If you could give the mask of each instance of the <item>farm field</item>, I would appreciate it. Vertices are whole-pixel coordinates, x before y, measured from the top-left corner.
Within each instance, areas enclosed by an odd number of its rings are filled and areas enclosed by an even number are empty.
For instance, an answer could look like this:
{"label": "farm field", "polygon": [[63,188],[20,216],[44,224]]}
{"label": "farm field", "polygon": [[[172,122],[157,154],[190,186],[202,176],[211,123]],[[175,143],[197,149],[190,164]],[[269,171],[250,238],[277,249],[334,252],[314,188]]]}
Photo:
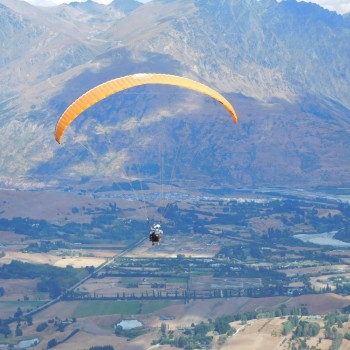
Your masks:
{"label": "farm field", "polygon": [[102,279],[96,279],[92,278],[85,282],[80,288],[80,292],[85,292],[92,296],[105,297],[114,297],[118,295],[128,295],[132,294],[136,296],[146,295],[146,293],[152,296],[153,290],[151,286],[159,284],[161,286],[156,288],[156,290],[164,292],[169,291],[177,291],[180,293],[186,289],[186,281],[179,279],[177,282],[175,278],[159,278],[121,277],[106,277]]}
{"label": "farm field", "polygon": [[[145,313],[138,313],[139,307],[138,302],[61,302],[39,313],[36,318],[36,323],[47,321],[54,313],[58,319],[69,319],[77,315],[77,321],[66,327],[63,333],[56,333],[51,326],[39,335],[40,342],[37,346],[33,346],[33,350],[41,350],[43,345],[47,343],[52,337],[63,339],[74,327],[81,330],[71,338],[56,348],[61,349],[84,349],[81,344],[92,346],[104,344],[109,344],[123,348],[127,343],[127,349],[149,349],[152,340],[159,338],[161,324],[166,323],[167,329],[177,331],[177,327],[188,327],[193,323],[207,322],[208,318],[243,311],[268,308],[284,303],[289,306],[307,303],[310,310],[324,312],[328,311],[322,305],[327,304],[328,310],[340,308],[350,301],[346,298],[338,298],[331,294],[326,294],[319,298],[307,299],[303,297],[291,300],[280,298],[269,298],[261,299],[239,298],[232,300],[223,300],[195,301],[185,304],[169,305],[158,303],[159,310],[152,310],[153,306],[147,310],[147,305],[143,306]],[[246,326],[237,321],[231,324],[238,330],[237,334],[227,338],[224,344],[219,345],[219,335],[214,335],[213,350],[228,350],[234,348],[245,350],[255,349],[260,350],[268,349],[279,350],[289,349],[286,345],[289,338],[281,335],[281,328],[285,318],[278,317],[270,319],[249,320]],[[117,337],[113,334],[115,325],[121,318],[130,319],[136,319],[143,323],[148,333],[128,341],[124,338]],[[317,343],[321,350],[327,350],[331,343],[320,334],[320,341],[311,337],[308,344]],[[343,324],[342,332],[348,331],[350,326],[349,322]],[[340,349],[344,350],[349,343],[344,339],[344,343]],[[170,346],[165,346],[161,349],[170,349]],[[170,318],[163,321],[164,315]],[[32,335],[36,334],[33,327]],[[31,334],[29,328],[26,334]]]}
{"label": "farm field", "polygon": [[[76,255],[71,256],[71,252],[64,252],[68,255],[63,255],[59,256],[55,254],[49,253],[33,253],[11,252],[6,252],[4,256],[0,260],[0,264],[7,264],[14,260],[30,263],[37,264],[48,264],[54,266],[61,267],[65,267],[69,265],[75,268],[80,268],[88,266],[98,266],[105,262],[105,258],[101,257],[87,257]],[[93,252],[90,253],[93,255]]]}
{"label": "farm field", "polygon": [[301,262],[300,265],[296,268],[290,268],[280,269],[279,271],[284,273],[288,275],[289,276],[293,276],[303,274],[320,274],[318,275],[325,274],[342,274],[348,272],[350,272],[350,267],[349,265],[341,264],[340,265],[336,264],[327,264],[319,266],[305,266],[304,268]]}
{"label": "farm field", "polygon": [[246,288],[257,287],[262,286],[260,278],[237,278],[233,279],[223,278],[214,278],[211,276],[195,276],[190,278],[190,285],[192,289],[199,290],[215,289],[232,288]]}
{"label": "farm field", "polygon": [[[305,225],[296,224],[293,229],[311,232],[311,223],[306,221],[312,216],[312,223],[327,219],[333,213],[340,215],[341,211],[330,208],[308,209],[309,204],[293,213],[293,206],[283,215],[284,205],[277,201],[269,206],[268,202],[242,202],[206,199],[180,204],[169,209],[181,229],[171,223],[171,218],[164,222],[165,233],[160,245],[152,246],[148,240],[148,230],[142,222],[133,221],[137,216],[138,203],[107,198],[111,193],[106,192],[104,200],[93,198],[89,206],[84,206],[79,195],[67,194],[67,198],[72,195],[72,207],[67,206],[56,218],[55,224],[19,219],[11,221],[10,200],[4,207],[3,216],[10,215],[4,222],[14,226],[13,231],[1,231],[0,266],[4,277],[0,279],[0,284],[4,286],[0,300],[1,317],[11,317],[17,312],[35,311],[44,301],[60,296],[55,303],[33,315],[33,325],[29,325],[23,316],[21,323],[22,336],[16,336],[16,322],[11,323],[12,334],[8,339],[0,338],[0,343],[6,341],[12,344],[38,336],[39,344],[30,346],[35,350],[42,350],[52,338],[64,343],[56,345],[57,349],[80,349],[80,343],[89,346],[110,344],[118,348],[148,350],[152,342],[160,338],[160,329],[165,322],[167,330],[180,337],[183,329],[228,315],[250,312],[264,315],[283,306],[291,310],[306,308],[311,315],[325,315],[331,312],[342,311],[350,305],[350,296],[336,294],[335,284],[338,278],[345,286],[350,273],[348,250],[322,249],[284,236],[294,220],[300,222],[299,210],[307,210],[309,215],[304,215]],[[250,319],[247,325],[234,323],[238,333],[225,339],[213,332],[212,350],[237,348],[244,350],[257,349],[288,350],[289,336],[281,336],[282,325],[286,318]],[[129,340],[115,335],[115,324],[123,319],[141,321],[145,333]],[[15,268],[6,279],[7,268],[25,267],[12,261],[24,262],[29,275],[36,270],[43,272],[33,278],[24,278]],[[332,342],[321,335],[319,339],[310,338],[309,346],[317,346],[322,350],[327,350]],[[38,332],[36,326],[47,322],[47,328]],[[89,215],[89,220],[79,220],[80,215]],[[345,339],[340,349],[344,350],[348,344]],[[46,239],[46,232],[52,233],[52,239]],[[328,283],[332,293],[323,290]],[[289,227],[281,232],[282,222]],[[279,215],[273,214],[274,205]],[[171,349],[168,344],[161,349]],[[344,323],[344,332],[349,329]],[[36,219],[40,217],[32,211]]]}
{"label": "farm field", "polygon": [[[242,297],[238,298],[226,299],[194,300],[187,304],[178,302],[160,301],[142,301],[142,310],[139,301],[93,301],[62,301],[54,305],[49,309],[41,311],[37,316],[41,319],[49,318],[51,313],[55,314],[62,319],[75,317],[83,314],[86,310],[85,317],[91,317],[107,315],[112,313],[119,308],[120,314],[125,314],[137,317],[149,318],[148,326],[152,327],[158,325],[162,322],[156,319],[163,315],[172,316],[172,319],[167,321],[170,327],[175,327],[179,325],[189,325],[193,322],[198,322],[205,321],[209,318],[215,318],[221,315],[225,315],[256,310],[260,311],[273,309],[279,305],[284,304],[289,307],[300,307],[300,305],[307,305],[310,314],[322,315],[335,310],[339,310],[350,303],[350,297],[343,297],[330,293],[329,294],[302,296],[293,298],[287,297],[251,298]],[[155,307],[159,311],[154,311]]]}
{"label": "farm field", "polygon": [[205,258],[212,258],[220,251],[220,245],[225,243],[225,239],[220,239],[220,244],[213,237],[194,234],[176,234],[175,238],[171,233],[165,233],[159,246],[152,246],[147,239],[137,247],[123,256],[133,258],[135,257],[140,258],[159,258],[163,257],[170,258],[175,258],[180,254],[187,256]]}
{"label": "farm field", "polygon": [[243,325],[239,322],[230,323],[237,331],[237,333],[230,337],[228,337],[224,344],[220,346],[217,341],[213,349],[228,350],[236,348],[242,350],[248,350],[252,349],[261,350],[270,349],[272,350],[283,349],[282,344],[285,337],[281,335],[282,324],[285,320],[279,318],[274,319],[269,319],[251,320],[245,325]]}
{"label": "farm field", "polygon": [[1,297],[0,302],[8,301],[12,301],[23,300],[25,295],[30,300],[38,300],[48,298],[47,293],[39,293],[36,288],[39,279],[12,279],[8,280],[4,279],[0,279],[0,286],[6,286],[6,293]]}
{"label": "farm field", "polygon": [[312,286],[315,287],[315,291],[319,291],[325,288],[328,288],[333,291],[336,289],[336,285],[339,283],[348,283],[350,280],[350,273],[333,273],[335,274],[330,274],[314,277],[310,277],[310,281]]}
{"label": "farm field", "polygon": [[0,189],[1,203],[1,209],[0,218],[28,217],[34,219],[43,219],[59,223],[63,223],[66,221],[73,221],[82,223],[91,221],[91,215],[87,215],[86,210],[73,213],[72,208],[80,208],[84,207],[94,212],[96,208],[107,206],[103,201],[96,199],[91,196],[85,196],[67,192],[57,191],[19,191]]}
{"label": "farm field", "polygon": [[31,309],[35,309],[38,307],[42,305],[47,301],[43,300],[41,301],[39,300],[25,301],[21,300],[13,301],[5,300],[1,300],[0,303],[0,312],[2,317],[12,317],[17,309],[20,308],[25,311]]}
{"label": "farm field", "polygon": [[[227,339],[223,345],[219,345],[218,341],[213,348],[213,350],[229,350],[233,349],[248,350],[252,349],[259,350],[271,349],[272,350],[286,350],[290,348],[291,338],[290,334],[286,336],[282,335],[281,332],[283,324],[286,320],[282,318],[274,318],[270,319],[251,320],[245,325],[243,325],[239,322],[234,322],[230,324],[238,330],[237,333]],[[323,330],[318,335],[307,339],[307,344],[309,347],[314,346],[321,350],[328,350],[332,343],[332,340],[326,339]],[[345,339],[339,349],[348,349],[350,342]],[[343,325],[342,332],[348,331],[350,325],[349,322]],[[311,321],[309,317],[303,317],[302,320]],[[316,321],[322,326],[322,322]],[[315,322],[312,318],[311,322]]]}

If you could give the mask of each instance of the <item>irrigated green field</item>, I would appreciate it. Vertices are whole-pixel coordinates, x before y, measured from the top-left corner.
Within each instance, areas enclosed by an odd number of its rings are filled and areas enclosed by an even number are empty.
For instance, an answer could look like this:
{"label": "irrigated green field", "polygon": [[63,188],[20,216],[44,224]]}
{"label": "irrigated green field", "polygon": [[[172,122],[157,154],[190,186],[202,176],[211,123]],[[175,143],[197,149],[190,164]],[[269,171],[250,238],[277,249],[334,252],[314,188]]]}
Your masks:
{"label": "irrigated green field", "polygon": [[178,304],[181,302],[166,300],[154,300],[150,301],[145,301],[141,302],[137,301],[84,301],[80,302],[72,313],[72,317],[81,318],[81,317],[96,316],[110,315],[119,314],[125,315],[148,314],[160,310],[166,307]]}

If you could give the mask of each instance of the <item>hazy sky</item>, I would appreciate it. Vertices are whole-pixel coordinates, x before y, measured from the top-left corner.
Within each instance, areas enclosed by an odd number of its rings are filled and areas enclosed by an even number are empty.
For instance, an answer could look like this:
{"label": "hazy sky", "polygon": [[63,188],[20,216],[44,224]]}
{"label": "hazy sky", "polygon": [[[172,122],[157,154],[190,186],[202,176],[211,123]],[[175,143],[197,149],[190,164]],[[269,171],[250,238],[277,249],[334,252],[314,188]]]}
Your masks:
{"label": "hazy sky", "polygon": [[[316,3],[322,6],[327,9],[334,11],[335,11],[341,14],[348,13],[350,12],[350,0],[304,0],[307,2],[311,2]],[[48,6],[58,4],[65,2],[71,2],[71,0],[25,0],[28,2],[32,4],[37,5]],[[95,1],[100,3],[107,4],[111,2],[113,0],[95,0]],[[152,0],[137,0],[144,3],[146,3]]]}

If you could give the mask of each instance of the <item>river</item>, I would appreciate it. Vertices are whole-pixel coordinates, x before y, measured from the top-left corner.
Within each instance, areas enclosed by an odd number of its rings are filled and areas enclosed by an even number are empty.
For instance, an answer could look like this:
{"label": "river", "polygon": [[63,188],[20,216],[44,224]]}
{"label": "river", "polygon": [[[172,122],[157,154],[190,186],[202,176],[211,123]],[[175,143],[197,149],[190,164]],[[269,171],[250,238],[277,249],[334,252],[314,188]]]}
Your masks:
{"label": "river", "polygon": [[292,236],[304,242],[308,242],[319,245],[328,245],[336,247],[349,248],[350,248],[350,243],[344,242],[333,238],[337,231],[333,231],[329,232],[322,233],[308,234],[299,234]]}

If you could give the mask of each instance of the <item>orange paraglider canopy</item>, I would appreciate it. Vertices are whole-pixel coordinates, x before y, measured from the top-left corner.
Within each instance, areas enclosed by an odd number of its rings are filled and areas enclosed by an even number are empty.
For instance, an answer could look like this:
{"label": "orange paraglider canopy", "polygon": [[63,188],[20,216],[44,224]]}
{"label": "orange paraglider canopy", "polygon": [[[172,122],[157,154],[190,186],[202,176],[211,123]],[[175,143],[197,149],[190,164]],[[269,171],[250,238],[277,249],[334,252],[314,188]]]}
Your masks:
{"label": "orange paraglider canopy", "polygon": [[157,84],[174,85],[197,91],[204,94],[208,95],[222,104],[230,114],[236,124],[238,120],[235,110],[232,105],[219,93],[213,89],[205,85],[190,79],[173,75],[145,73],[141,73],[118,78],[108,81],[93,88],[78,98],[68,107],[57,122],[55,135],[57,143],[60,143],[61,138],[65,130],[75,118],[91,106],[107,97],[123,90],[142,85],[149,84]]}

